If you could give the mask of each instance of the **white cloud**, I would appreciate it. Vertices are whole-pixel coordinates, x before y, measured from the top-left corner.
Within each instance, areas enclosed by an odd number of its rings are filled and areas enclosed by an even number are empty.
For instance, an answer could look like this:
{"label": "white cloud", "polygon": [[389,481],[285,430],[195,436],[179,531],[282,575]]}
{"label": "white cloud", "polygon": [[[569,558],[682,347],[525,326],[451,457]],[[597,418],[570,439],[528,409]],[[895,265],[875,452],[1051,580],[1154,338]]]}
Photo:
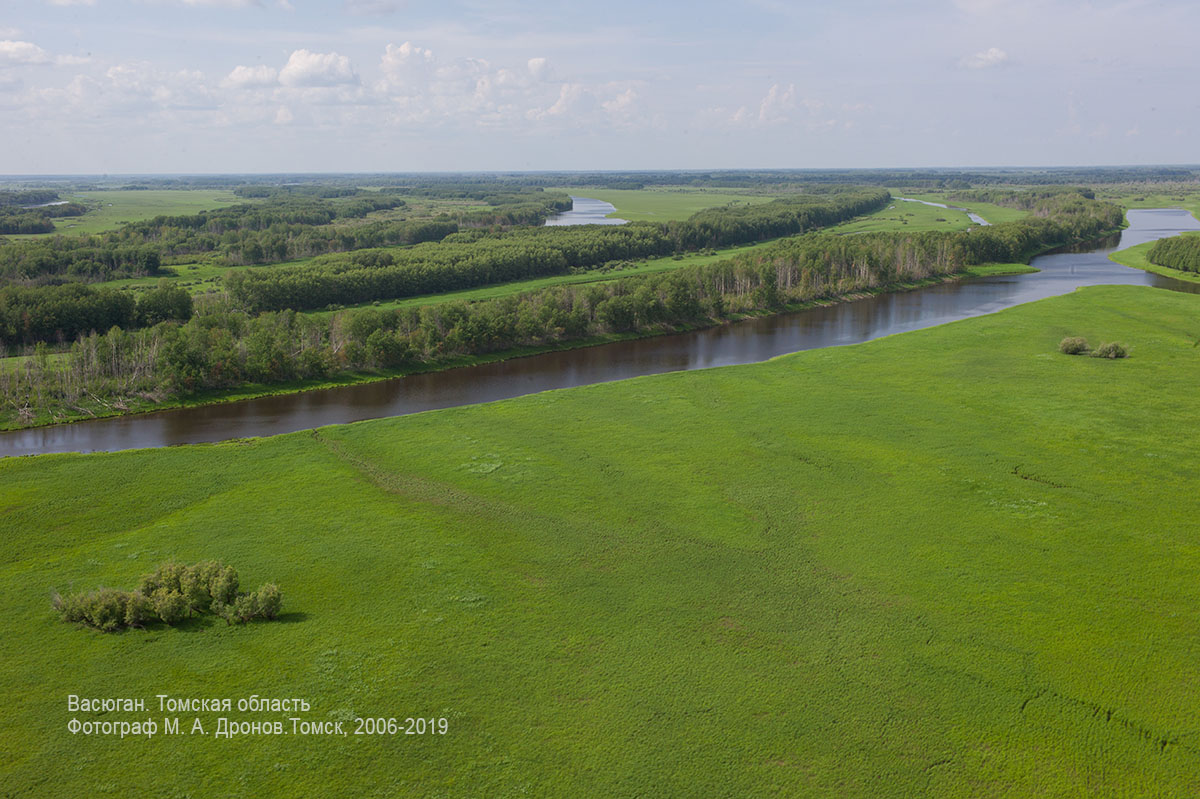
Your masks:
{"label": "white cloud", "polygon": [[0,27],[0,39],[13,39],[21,35],[21,30],[16,28],[4,27]]}
{"label": "white cloud", "polygon": [[407,41],[398,46],[388,43],[380,62],[380,68],[383,73],[385,83],[382,88],[409,89],[416,90],[427,82],[433,71],[434,55],[432,51],[412,44]]}
{"label": "white cloud", "polygon": [[289,124],[293,121],[294,117],[289,108],[285,106],[281,106],[277,111],[274,118],[274,123],[277,125],[285,125]]}
{"label": "white cloud", "polygon": [[1007,62],[1009,58],[1008,54],[1004,50],[994,47],[992,47],[986,50],[978,52],[961,60],[961,64],[967,68],[972,69],[984,69],[999,66]]}
{"label": "white cloud", "polygon": [[541,78],[546,72],[548,62],[546,58],[542,57],[528,59],[527,66],[530,75],[537,79]]}
{"label": "white cloud", "polygon": [[3,40],[0,44],[0,66],[11,65],[43,64],[50,62],[50,55],[40,47],[30,42],[25,41]]}
{"label": "white cloud", "polygon": [[770,87],[767,94],[760,103],[758,117],[759,123],[768,123],[782,120],[789,112],[795,109],[795,88],[793,84],[788,84],[786,88],[781,88],[780,84],[775,84]]}
{"label": "white cloud", "polygon": [[631,86],[610,100],[602,102],[602,106],[610,115],[619,116],[627,116],[632,109],[637,93]]}
{"label": "white cloud", "polygon": [[328,87],[358,83],[358,77],[352,69],[348,58],[335,52],[327,53],[316,53],[301,49],[293,52],[284,68],[279,73],[279,82],[290,87]]}
{"label": "white cloud", "polygon": [[239,65],[233,69],[221,83],[222,87],[231,88],[246,88],[278,85],[279,75],[277,70],[266,65],[250,66]]}

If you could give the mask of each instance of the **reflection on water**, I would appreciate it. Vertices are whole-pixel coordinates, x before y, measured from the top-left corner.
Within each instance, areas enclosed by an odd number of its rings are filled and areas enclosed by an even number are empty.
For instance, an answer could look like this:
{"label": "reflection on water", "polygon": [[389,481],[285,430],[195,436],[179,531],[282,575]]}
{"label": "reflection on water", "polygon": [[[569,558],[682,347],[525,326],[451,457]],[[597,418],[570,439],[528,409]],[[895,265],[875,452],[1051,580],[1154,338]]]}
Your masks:
{"label": "reflection on water", "polygon": [[606,215],[616,211],[615,206],[609,203],[596,199],[572,196],[573,204],[572,210],[558,214],[546,220],[545,226],[561,226],[591,224],[616,225],[627,224],[628,220],[616,218],[610,218]]}
{"label": "reflection on water", "polygon": [[623,342],[327,390],[0,434],[0,455],[127,449],[270,435],[328,425],[502,399],[535,392],[672,371],[757,362],[789,352],[854,343],[993,312],[1025,302],[1067,293],[1078,287],[1105,284],[1148,285],[1200,294],[1200,286],[1121,266],[1106,257],[1113,250],[1200,227],[1188,212],[1171,210],[1129,211],[1130,226],[1115,241],[1105,240],[1098,251],[1050,253],[1033,261],[1042,271],[1033,274],[991,277],[945,284],[794,313],[749,320],[690,333]]}

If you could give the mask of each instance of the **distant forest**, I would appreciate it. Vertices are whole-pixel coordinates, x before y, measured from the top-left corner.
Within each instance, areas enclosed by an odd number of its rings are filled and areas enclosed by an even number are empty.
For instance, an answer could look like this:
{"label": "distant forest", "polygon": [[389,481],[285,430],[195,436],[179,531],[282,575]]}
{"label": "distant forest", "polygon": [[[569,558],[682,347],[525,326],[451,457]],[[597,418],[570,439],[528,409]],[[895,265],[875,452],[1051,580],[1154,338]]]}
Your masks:
{"label": "distant forest", "polygon": [[1200,165],[1186,166],[888,169],[710,170],[567,172],[426,173],[273,174],[240,175],[120,176],[99,179],[94,176],[25,176],[0,180],[6,185],[53,186],[60,190],[137,189],[227,189],[275,191],[279,186],[293,192],[308,187],[332,188],[379,187],[416,191],[426,188],[433,190],[449,184],[498,188],[583,186],[624,189],[670,186],[721,188],[777,188],[783,186],[896,186],[945,190],[985,186],[1086,185],[1118,183],[1186,183],[1200,180]]}

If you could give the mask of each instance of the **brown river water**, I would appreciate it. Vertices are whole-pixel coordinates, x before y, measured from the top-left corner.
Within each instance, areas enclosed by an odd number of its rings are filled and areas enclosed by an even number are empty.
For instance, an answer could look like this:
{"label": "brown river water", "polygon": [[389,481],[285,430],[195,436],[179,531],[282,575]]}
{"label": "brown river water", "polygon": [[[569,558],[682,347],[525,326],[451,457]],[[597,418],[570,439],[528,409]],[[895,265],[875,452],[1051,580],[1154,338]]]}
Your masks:
{"label": "brown river water", "polygon": [[0,456],[69,452],[111,451],[273,435],[322,426],[492,401],[538,392],[673,371],[752,363],[795,351],[850,344],[994,312],[1026,302],[1067,293],[1079,287],[1106,284],[1146,285],[1200,294],[1200,286],[1117,265],[1106,257],[1114,250],[1200,228],[1200,222],[1181,209],[1130,210],[1129,227],[1115,237],[1040,256],[1033,261],[1039,273],[971,279],[769,317],[757,318],[692,332],[589,347],[344,387],[185,409],[110,418],[0,434]]}

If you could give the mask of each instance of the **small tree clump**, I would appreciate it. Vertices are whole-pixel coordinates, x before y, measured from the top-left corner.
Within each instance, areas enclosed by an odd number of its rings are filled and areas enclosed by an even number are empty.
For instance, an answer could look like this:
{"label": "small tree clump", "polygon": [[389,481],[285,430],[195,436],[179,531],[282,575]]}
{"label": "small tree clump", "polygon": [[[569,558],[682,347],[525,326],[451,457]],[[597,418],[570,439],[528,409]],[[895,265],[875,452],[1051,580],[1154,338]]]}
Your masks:
{"label": "small tree clump", "polygon": [[190,565],[172,562],[161,564],[152,573],[142,576],[137,591],[122,591],[105,588],[63,597],[55,594],[52,603],[65,621],[81,623],[109,632],[131,627],[140,627],[151,621],[158,620],[168,625],[174,625],[195,614],[209,613],[225,618],[228,624],[244,623],[256,618],[275,619],[281,607],[282,595],[275,583],[268,583],[251,593],[239,592],[239,577],[233,567],[218,561],[207,561]]}
{"label": "small tree clump", "polygon": [[1092,357],[1115,359],[1126,358],[1128,354],[1125,348],[1117,343],[1113,342],[1103,344],[1091,353]]}
{"label": "small tree clump", "polygon": [[55,593],[52,603],[66,621],[86,624],[106,632],[114,631],[131,626],[142,626],[153,616],[150,604],[140,592],[130,592],[107,588],[101,588],[94,591],[72,595],[64,598]]}
{"label": "small tree clump", "polygon": [[213,612],[226,619],[228,624],[244,623],[256,618],[275,619],[280,609],[282,598],[281,592],[274,583],[263,584],[256,592],[239,594],[231,603],[213,603]]}
{"label": "small tree clump", "polygon": [[1067,337],[1062,339],[1059,346],[1060,352],[1069,355],[1075,355],[1087,353],[1089,349],[1088,343],[1085,338],[1079,337]]}

